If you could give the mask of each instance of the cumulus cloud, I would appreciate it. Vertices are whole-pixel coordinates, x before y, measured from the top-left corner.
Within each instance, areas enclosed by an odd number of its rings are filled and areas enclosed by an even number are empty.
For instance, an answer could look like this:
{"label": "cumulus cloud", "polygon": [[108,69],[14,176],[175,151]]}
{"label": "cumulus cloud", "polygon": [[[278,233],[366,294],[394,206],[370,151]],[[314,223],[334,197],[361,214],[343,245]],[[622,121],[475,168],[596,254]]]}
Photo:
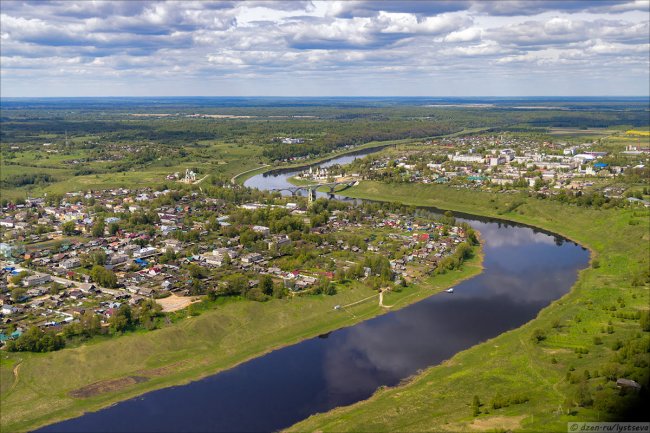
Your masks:
{"label": "cumulus cloud", "polygon": [[348,18],[356,16],[371,16],[381,11],[398,12],[406,12],[427,15],[468,10],[478,13],[501,16],[529,15],[535,15],[545,12],[579,12],[583,11],[598,12],[620,13],[635,10],[644,11],[648,9],[648,0],[519,0],[497,1],[471,0],[405,1],[393,2],[381,2],[369,0],[367,1],[341,1],[333,2],[329,9],[331,15]]}
{"label": "cumulus cloud", "polygon": [[452,32],[445,36],[444,41],[453,43],[460,42],[472,42],[481,39],[482,34],[484,33],[483,29],[476,27],[472,27],[461,30]]}
{"label": "cumulus cloud", "polygon": [[[520,76],[529,64],[542,65],[579,82],[585,82],[585,65],[604,71],[612,69],[616,55],[626,66],[620,77],[630,83],[630,89],[645,92],[647,87],[648,41],[650,37],[649,6],[646,0],[624,1],[510,1],[506,2],[452,1],[245,1],[65,1],[3,2],[0,18],[0,49],[3,92],[38,91],[38,83],[47,81],[50,90],[54,79],[63,89],[88,78],[111,80],[119,89],[140,83],[139,89],[153,88],[156,78],[177,80],[177,91],[200,92],[199,83],[240,83],[239,87],[225,84],[217,89],[266,89],[271,82],[277,91],[344,92],[441,92],[455,87],[443,83],[461,82],[466,77],[472,83],[478,75],[496,80]],[[471,92],[473,88],[460,85],[459,91]],[[259,87],[245,85],[254,79]]]}
{"label": "cumulus cloud", "polygon": [[317,22],[310,20],[294,20],[282,27],[287,33],[287,39],[291,47],[303,49],[316,48],[371,48],[380,46],[389,45],[401,39],[418,35],[435,35],[456,30],[471,23],[470,19],[455,15],[444,14],[432,17],[420,18],[413,14],[381,12],[374,17],[356,17],[348,19],[331,18]]}

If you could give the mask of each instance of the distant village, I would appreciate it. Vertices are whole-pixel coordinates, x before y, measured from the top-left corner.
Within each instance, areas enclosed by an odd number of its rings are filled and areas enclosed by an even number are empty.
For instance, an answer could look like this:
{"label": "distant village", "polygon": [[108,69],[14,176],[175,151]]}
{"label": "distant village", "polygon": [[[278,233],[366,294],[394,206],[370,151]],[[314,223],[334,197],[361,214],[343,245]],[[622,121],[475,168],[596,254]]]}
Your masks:
{"label": "distant village", "polygon": [[187,308],[207,294],[214,296],[240,296],[257,301],[277,297],[335,293],[340,282],[350,279],[368,285],[370,289],[403,286],[417,281],[445,265],[472,234],[469,227],[456,224],[453,218],[418,217],[378,206],[369,213],[350,204],[320,199],[311,204],[301,197],[288,198],[267,194],[253,201],[244,193],[234,199],[225,200],[218,195],[233,192],[221,190],[216,194],[205,194],[188,187],[177,190],[121,189],[68,193],[62,199],[30,198],[23,204],[10,204],[2,210],[0,221],[0,340],[3,344],[20,336],[28,327],[58,330],[91,314],[106,326],[123,305],[135,306],[153,299],[165,314]]}
{"label": "distant village", "polygon": [[640,194],[625,194],[627,188],[623,185],[617,185],[616,179],[634,171],[646,173],[650,147],[630,145],[623,151],[614,154],[604,151],[595,151],[591,142],[578,145],[569,145],[565,143],[554,143],[514,137],[475,136],[471,137],[445,138],[424,143],[422,148],[400,152],[396,155],[370,156],[343,167],[336,166],[304,174],[301,178],[324,179],[335,179],[346,175],[368,179],[398,182],[446,184],[450,186],[462,188],[474,188],[506,191],[514,188],[525,189],[546,195],[557,195],[562,191],[579,194],[590,191],[599,191],[609,198],[625,198],[628,202],[650,207],[650,201],[644,200]]}

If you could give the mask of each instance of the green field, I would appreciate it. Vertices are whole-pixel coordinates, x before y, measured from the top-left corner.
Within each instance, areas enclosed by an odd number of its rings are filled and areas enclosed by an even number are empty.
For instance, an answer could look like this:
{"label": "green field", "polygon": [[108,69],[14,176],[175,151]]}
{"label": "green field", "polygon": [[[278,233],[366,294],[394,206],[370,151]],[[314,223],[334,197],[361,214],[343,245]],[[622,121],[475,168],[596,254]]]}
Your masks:
{"label": "green field", "polygon": [[[591,249],[594,266],[582,272],[571,293],[541,312],[533,322],[463,352],[396,389],[382,389],[368,401],[315,416],[291,428],[297,431],[434,431],[485,430],[566,431],[566,421],[606,419],[612,416],[596,407],[575,407],[565,402],[574,396],[577,386],[568,382],[567,373],[582,375],[586,369],[594,375],[586,383],[594,393],[613,391],[599,372],[620,354],[612,346],[636,338],[640,320],[617,317],[618,313],[634,313],[649,307],[648,285],[631,284],[648,263],[648,209],[586,209],[516,195],[492,194],[421,184],[385,185],[366,181],[358,187],[345,190],[344,195],[430,206],[518,221],[560,233]],[[37,125],[21,122],[4,122],[0,164],[1,200],[85,190],[179,185],[165,176],[191,168],[199,169],[198,179],[206,175],[239,183],[270,168],[262,165],[287,156],[264,153],[277,144],[271,137],[288,136],[307,138],[305,143],[327,144],[316,158],[291,164],[275,163],[273,168],[302,167],[365,148],[397,144],[417,150],[427,134],[458,131],[447,136],[521,127],[538,137],[547,129],[537,126],[526,129],[527,122],[540,118],[533,125],[553,125],[558,115],[563,123],[576,126],[550,130],[552,138],[576,144],[599,139],[604,150],[619,151],[627,145],[648,143],[648,136],[625,134],[632,124],[639,131],[647,129],[647,103],[632,113],[604,112],[594,123],[587,118],[597,112],[476,110],[413,108],[358,109],[328,108],[308,113],[319,117],[309,120],[274,121],[267,119],[218,121],[211,119],[122,119],[116,124],[102,114],[72,115]],[[99,337],[81,346],[43,354],[0,352],[0,432],[24,431],[89,412],[152,390],[197,380],[278,348],[385,313],[375,298],[346,310],[334,311],[333,305],[344,305],[373,295],[369,289],[353,284],[340,289],[338,295],[298,297],[261,303],[237,299],[220,300],[209,310],[151,332],[134,332],[118,338]],[[435,277],[431,284],[386,294],[385,303],[399,309],[480,272],[480,255],[465,264],[463,269]],[[530,401],[486,412],[496,394],[526,393]],[[49,175],[52,179],[29,185],[16,182],[23,175]],[[157,152],[154,158],[140,160],[123,149],[145,150],[150,147]],[[88,123],[69,139],[75,146],[60,146],[77,121]],[[484,403],[479,416],[472,417],[471,405],[474,394]],[[540,345],[531,341],[531,334],[540,328],[548,336]],[[47,153],[42,141],[57,141],[61,153]],[[341,110],[362,115],[356,120],[338,120]],[[612,129],[594,129],[593,124],[612,124]],[[252,114],[288,114],[260,109]],[[102,141],[97,146],[81,147],[85,141]],[[385,137],[421,137],[390,140]],[[240,108],[234,112],[245,114],[249,109]],[[14,141],[22,147],[11,151]],[[348,144],[357,147],[340,151]]]}
{"label": "green field", "polygon": [[53,182],[17,187],[7,187],[3,185],[0,191],[2,198],[12,200],[29,196],[41,196],[45,194],[63,194],[76,191],[87,190],[157,186],[165,182],[171,184],[175,181],[166,181],[165,176],[178,172],[183,175],[186,168],[199,168],[198,180],[206,175],[213,175],[226,179],[243,171],[259,166],[263,161],[259,146],[228,143],[213,141],[205,141],[200,143],[205,147],[193,150],[192,154],[182,161],[158,160],[121,172],[100,173],[87,175],[75,175],[75,171],[80,168],[93,169],[101,169],[104,162],[100,161],[89,162],[76,166],[65,162],[85,157],[83,151],[76,151],[70,154],[62,155],[56,154],[43,157],[41,152],[31,151],[20,152],[12,160],[0,160],[0,180],[4,181],[13,176],[21,174],[48,174],[54,177]]}
{"label": "green field", "polygon": [[[24,431],[100,408],[151,390],[189,382],[225,369],[274,349],[365,320],[387,311],[378,306],[377,296],[357,305],[339,311],[332,309],[336,304],[344,305],[366,298],[376,293],[360,285],[353,284],[340,290],[335,296],[307,296],[261,303],[241,300],[222,303],[198,316],[189,318],[155,331],[136,333],[117,338],[95,341],[80,347],[42,354],[2,352],[0,366],[1,431]],[[395,308],[399,308],[429,296],[481,271],[481,254],[477,256],[464,264],[463,269],[434,277],[430,284],[405,288],[402,292],[386,294],[385,301]],[[70,392],[98,383],[110,391],[81,398],[70,397]],[[131,376],[147,377],[147,381],[139,383],[129,381]]]}
{"label": "green field", "polygon": [[[648,210],[604,210],[584,209],[536,199],[527,199],[513,212],[506,212],[513,200],[522,200],[520,196],[487,194],[473,191],[459,191],[432,185],[387,185],[374,182],[365,182],[345,193],[349,196],[433,206],[527,223],[562,234],[591,249],[593,265],[581,273],[571,292],[542,311],[532,322],[458,354],[441,365],[430,368],[403,386],[380,390],[369,400],[311,417],[287,430],[331,432],[354,431],[566,431],[568,421],[601,421],[622,416],[608,413],[595,403],[592,407],[579,407],[570,403],[579,385],[570,383],[567,374],[582,376],[587,369],[593,377],[579,381],[588,386],[597,402],[607,394],[616,403],[617,392],[603,376],[605,369],[612,367],[617,341],[624,342],[641,335],[638,319],[623,319],[616,315],[620,312],[632,313],[649,307],[649,285],[633,284],[634,276],[648,267]],[[489,403],[498,394],[504,396],[525,395],[530,401],[493,410]],[[480,414],[474,418],[471,407],[475,394],[482,404]],[[538,328],[548,337],[538,345],[531,337]],[[611,333],[602,330],[612,325]]]}

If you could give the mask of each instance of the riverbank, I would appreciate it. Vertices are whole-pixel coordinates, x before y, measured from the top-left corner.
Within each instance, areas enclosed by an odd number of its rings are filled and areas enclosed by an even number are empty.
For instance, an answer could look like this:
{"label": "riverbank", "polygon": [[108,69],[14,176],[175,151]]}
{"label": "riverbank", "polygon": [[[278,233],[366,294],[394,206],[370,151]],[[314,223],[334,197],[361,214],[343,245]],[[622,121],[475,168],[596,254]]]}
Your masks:
{"label": "riverbank", "polygon": [[[230,300],[202,314],[152,332],[143,332],[46,354],[0,352],[1,431],[26,431],[102,408],[156,389],[187,383],[216,373],[279,348],[369,319],[387,311],[377,304],[378,294],[353,283],[333,296],[298,297],[261,303],[241,300]],[[418,301],[481,272],[482,254],[478,253],[459,270],[438,276],[423,285],[385,294],[384,301],[394,310]],[[335,310],[333,306],[350,304],[374,294],[373,300],[356,304],[343,311]],[[14,377],[13,368],[20,363],[20,382]]]}
{"label": "riverbank", "polygon": [[[650,240],[648,210],[615,209],[607,210],[585,209],[522,196],[489,194],[434,185],[363,183],[359,186],[345,191],[344,196],[435,207],[519,222],[549,230],[581,243],[591,251],[591,267],[582,271],[571,292],[541,311],[536,319],[521,327],[461,352],[442,364],[428,369],[403,386],[380,390],[368,400],[312,417],[291,427],[288,431],[478,431],[483,430],[566,431],[567,421],[621,420],[623,405],[637,403],[619,396],[619,390],[605,377],[648,374],[617,356],[618,348],[642,335],[636,313],[649,307],[648,284],[639,283],[648,267],[647,246]],[[475,395],[479,400],[478,414],[474,416],[472,406]],[[647,353],[639,356],[648,361]]]}
{"label": "riverbank", "polygon": [[[431,137],[423,137],[419,138],[410,138],[397,140],[381,141],[374,141],[349,149],[341,151],[334,151],[326,155],[292,164],[272,166],[268,164],[241,172],[231,178],[231,182],[236,184],[243,185],[247,180],[256,175],[277,170],[307,169],[311,166],[322,163],[347,155],[369,149],[388,147],[394,145],[417,143],[428,139]],[[450,134],[433,137],[433,138],[456,137],[466,134],[483,132],[490,128],[467,128],[460,131]]]}
{"label": "riverbank", "polygon": [[234,183],[242,185],[249,179],[256,175],[269,172],[300,169],[305,169],[314,165],[324,163],[337,158],[370,149],[387,147],[393,145],[420,141],[423,139],[401,139],[403,140],[379,141],[371,142],[342,151],[335,151],[323,156],[290,164],[273,166],[269,165],[250,170],[237,174],[230,180]]}
{"label": "riverbank", "polygon": [[267,170],[270,165],[268,164],[263,164],[262,166],[255,168],[247,170],[243,172],[237,174],[231,178],[231,182],[232,184],[236,184],[240,183],[238,180],[240,177],[245,176],[241,183],[242,183],[247,179],[255,175],[262,173]]}

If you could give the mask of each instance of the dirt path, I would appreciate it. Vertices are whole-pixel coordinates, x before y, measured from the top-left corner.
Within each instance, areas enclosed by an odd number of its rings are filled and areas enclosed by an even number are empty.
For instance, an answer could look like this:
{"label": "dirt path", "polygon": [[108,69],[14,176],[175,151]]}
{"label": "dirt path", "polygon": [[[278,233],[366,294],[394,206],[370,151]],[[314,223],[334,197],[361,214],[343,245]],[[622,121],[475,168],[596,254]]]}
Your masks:
{"label": "dirt path", "polygon": [[380,293],[379,294],[379,306],[385,308],[389,308],[394,307],[391,305],[384,305],[383,302],[383,296],[385,291],[389,291],[391,289],[385,288],[387,289],[381,289]]}
{"label": "dirt path", "polygon": [[[559,391],[558,386],[562,383],[564,379],[561,380],[552,384],[544,375],[539,372],[537,367],[533,363],[533,361],[529,359],[528,365],[533,374],[537,377],[539,381],[545,383],[547,387],[551,388],[558,398],[558,401],[562,402],[565,398],[565,395]],[[520,344],[524,347],[528,344],[524,341],[523,337],[520,337]]]}
{"label": "dirt path", "polygon": [[368,297],[357,301],[341,306],[341,308],[345,308],[353,306],[359,304],[373,298],[377,295],[373,295]]}
{"label": "dirt path", "polygon": [[199,184],[209,176],[209,174],[206,174],[204,177],[194,182],[194,185],[198,185]]}
{"label": "dirt path", "polygon": [[265,164],[260,166],[237,174],[231,178],[231,182],[232,184],[236,184],[236,179],[241,176],[245,174],[259,169],[264,167],[268,167],[271,165],[267,164]]}
{"label": "dirt path", "polygon": [[15,377],[14,383],[13,384],[11,388],[12,390],[15,388],[19,381],[19,374],[20,366],[22,365],[22,361],[21,360],[13,369],[13,373]]}

